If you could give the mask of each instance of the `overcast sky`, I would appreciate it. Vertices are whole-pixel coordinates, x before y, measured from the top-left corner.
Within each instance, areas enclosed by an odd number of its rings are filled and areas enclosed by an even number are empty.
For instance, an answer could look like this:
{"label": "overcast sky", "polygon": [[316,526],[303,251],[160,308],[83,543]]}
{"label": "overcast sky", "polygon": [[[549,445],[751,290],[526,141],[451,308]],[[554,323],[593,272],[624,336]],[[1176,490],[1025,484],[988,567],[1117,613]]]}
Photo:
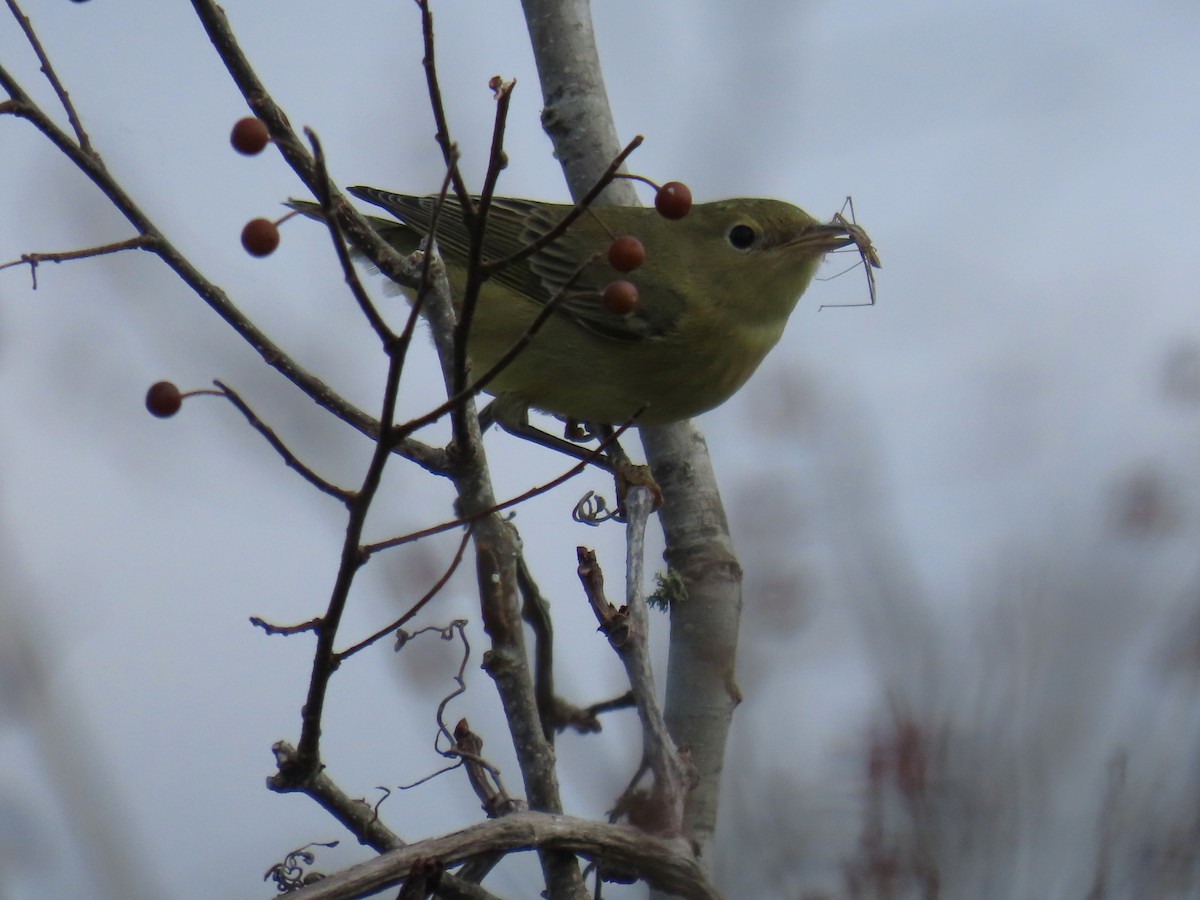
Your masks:
{"label": "overcast sky", "polygon": [[[1088,887],[1091,844],[1039,855],[1041,829],[1093,829],[1106,763],[1130,735],[1161,727],[1137,691],[1195,586],[1200,328],[1198,321],[1200,9],[1192,2],[656,2],[601,0],[593,13],[620,137],[647,136],[629,166],[654,180],[685,180],[699,199],[774,195],[826,219],[850,195],[883,260],[875,308],[823,308],[865,299],[861,269],[813,286],[793,315],[784,340],[741,394],[702,419],[747,570],[747,627],[729,814],[746,798],[771,797],[781,769],[796,784],[821,783],[862,740],[868,716],[890,688],[968,719],[984,701],[955,695],[946,682],[1011,683],[1026,715],[1014,754],[1047,778],[1074,771],[1015,852],[1013,897],[1034,884],[1078,896]],[[304,458],[347,487],[360,477],[370,446],[294,393],[148,253],[40,267],[36,293],[24,268],[0,270],[0,749],[0,892],[17,898],[79,895],[98,864],[114,870],[111,896],[251,896],[269,864],[305,842],[347,837],[306,798],[268,793],[272,742],[296,737],[311,651],[307,638],[265,638],[247,618],[297,623],[324,609],[344,523],[339,506],[301,483],[225,403],[198,397],[166,423],[143,412],[144,388],[162,377],[194,389],[219,378],[235,386]],[[277,155],[240,158],[226,140],[245,108],[187,4],[25,3],[103,159],[172,240],[301,362],[365,409],[377,408],[384,361],[345,291],[322,229],[294,221],[272,258],[250,260],[237,243],[242,224],[303,190]],[[436,190],[441,177],[422,75],[418,13],[412,3],[363,2],[335,12],[326,3],[229,0],[224,5],[249,57],[294,124],[318,131],[337,180],[416,193]],[[500,193],[564,201],[567,192],[539,121],[540,97],[518,2],[435,3],[443,90],[470,183],[480,184],[492,122],[491,75],[517,78]],[[433,706],[451,687],[458,649],[433,639],[394,656],[383,644],[337,673],[324,735],[330,774],[357,796],[434,771]],[[124,239],[130,231],[105,200],[26,123],[0,117],[0,260]],[[623,691],[620,670],[595,631],[574,579],[574,545],[594,545],[617,578],[624,540],[620,528],[570,525],[569,511],[585,489],[612,490],[592,474],[522,508],[516,520],[557,617],[560,690],[581,704]],[[344,626],[347,636],[371,633],[429,587],[454,553],[454,535],[371,563]],[[637,765],[637,735],[615,717],[601,736],[561,741],[567,806],[581,815],[602,814]],[[471,616],[470,690],[449,714],[470,717],[511,786],[519,780],[485,675],[469,577],[457,580],[428,623]],[[389,823],[408,840],[472,822],[480,815],[465,779],[454,775],[385,803]],[[382,538],[448,518],[450,491],[419,469],[395,465],[370,532]],[[561,472],[563,460],[495,433],[487,438],[500,495],[514,494]],[[42,102],[53,100],[16,25],[2,20],[0,60]],[[403,387],[404,410],[420,412],[438,387],[427,352]],[[319,857],[331,869],[364,856],[351,840]],[[780,729],[790,734],[787,767],[760,749]],[[1194,741],[1194,702],[1171,719]],[[1066,736],[1040,727],[1083,709]],[[518,869],[494,888],[522,895]],[[837,275],[855,259],[830,259],[823,274]],[[68,830],[94,816],[107,827]]]}

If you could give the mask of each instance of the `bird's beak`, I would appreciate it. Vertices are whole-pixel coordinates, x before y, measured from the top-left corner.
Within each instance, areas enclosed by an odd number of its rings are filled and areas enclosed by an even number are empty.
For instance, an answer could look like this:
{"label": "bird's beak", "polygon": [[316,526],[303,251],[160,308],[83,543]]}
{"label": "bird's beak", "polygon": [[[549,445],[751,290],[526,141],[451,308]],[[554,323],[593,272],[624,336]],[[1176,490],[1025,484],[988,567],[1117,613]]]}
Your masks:
{"label": "bird's beak", "polygon": [[852,245],[856,247],[864,263],[871,268],[881,268],[881,263],[877,252],[867,232],[855,222],[846,220],[841,214],[835,214],[832,221],[825,223],[815,223],[803,231],[791,242],[792,246],[797,246],[817,255]]}
{"label": "bird's beak", "polygon": [[815,223],[802,231],[790,242],[795,247],[801,247],[815,254],[821,254],[857,243],[856,237],[846,225],[835,221],[828,223]]}

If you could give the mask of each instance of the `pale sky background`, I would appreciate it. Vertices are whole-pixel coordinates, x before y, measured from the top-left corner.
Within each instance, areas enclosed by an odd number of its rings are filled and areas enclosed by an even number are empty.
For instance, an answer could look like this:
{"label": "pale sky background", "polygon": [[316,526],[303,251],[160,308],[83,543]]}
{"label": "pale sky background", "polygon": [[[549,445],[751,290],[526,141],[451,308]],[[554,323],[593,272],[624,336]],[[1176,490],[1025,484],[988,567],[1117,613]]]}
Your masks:
{"label": "pale sky background", "polygon": [[[1200,7],[1192,2],[659,2],[599,0],[593,14],[620,137],[647,136],[630,168],[659,181],[685,180],[699,199],[776,195],[826,218],[850,195],[883,260],[876,308],[817,309],[864,299],[862,271],[814,285],[795,312],[781,344],[739,396],[702,419],[747,572],[747,612],[725,814],[730,849],[719,867],[732,896],[782,896],[838,886],[837,867],[857,839],[862,745],[886,698],[979,744],[978,760],[947,763],[1013,816],[987,861],[965,857],[947,877],[948,896],[1082,897],[1092,879],[1099,808],[1114,753],[1128,752],[1130,822],[1196,802],[1194,700],[1200,423],[1200,323],[1196,322],[1200,180]],[[144,413],[144,388],[162,377],[194,389],[219,378],[235,386],[301,456],[347,487],[360,477],[370,446],[292,391],[151,255],[126,255],[40,268],[36,293],[21,267],[0,272],[0,898],[264,896],[266,867],[308,841],[342,839],[316,866],[330,871],[367,855],[309,799],[266,791],[273,741],[296,738],[311,656],[308,638],[265,638],[247,618],[300,622],[324,609],[345,521],[339,505],[301,483],[225,403],[199,397],[166,423]],[[186,3],[28,2],[25,6],[107,165],[177,245],[284,347],[361,407],[377,409],[384,361],[343,287],[323,230],[291,222],[272,258],[251,260],[237,242],[242,224],[303,189],[275,153],[246,160],[228,148],[228,129],[246,110]],[[412,3],[225,2],[247,54],[294,124],[317,129],[337,180],[415,192],[436,190],[441,174],[420,64],[419,16]],[[433,711],[458,666],[457,646],[427,638],[395,656],[385,643],[349,662],[334,680],[323,746],[330,773],[350,794],[367,796],[435,770]],[[541,100],[518,2],[435,3],[444,94],[470,183],[479,185],[492,125],[491,75],[517,77],[501,193],[564,201],[567,192],[538,118]],[[576,544],[594,546],[617,584],[624,534],[572,524],[568,513],[584,490],[612,491],[601,475],[588,475],[519,510],[517,519],[538,579],[554,603],[561,692],[583,704],[623,691],[621,670],[593,626],[574,577]],[[131,232],[106,201],[25,122],[0,117],[0,260],[123,239]],[[454,535],[369,564],[344,626],[345,642],[382,626],[433,583],[454,552]],[[637,766],[637,735],[616,715],[601,735],[559,742],[568,811],[601,815]],[[470,617],[469,689],[448,714],[468,717],[511,787],[520,784],[489,679],[477,669],[483,642],[464,577],[422,621]],[[410,841],[478,820],[477,802],[460,772],[384,803],[387,822]],[[447,518],[450,493],[439,481],[397,461],[369,527],[379,539]],[[559,457],[489,434],[498,493],[515,494],[567,467]],[[0,20],[0,61],[43,103],[53,102],[12,19]],[[419,413],[438,386],[426,352],[404,386],[404,410]],[[529,896],[518,865],[487,883],[502,895]]]}

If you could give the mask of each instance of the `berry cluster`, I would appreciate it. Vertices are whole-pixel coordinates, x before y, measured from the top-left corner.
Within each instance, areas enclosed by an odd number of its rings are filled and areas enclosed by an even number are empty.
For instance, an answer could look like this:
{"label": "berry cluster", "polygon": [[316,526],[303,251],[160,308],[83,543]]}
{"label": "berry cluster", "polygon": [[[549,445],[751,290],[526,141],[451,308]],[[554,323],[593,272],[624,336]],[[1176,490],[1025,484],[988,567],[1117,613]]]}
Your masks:
{"label": "berry cluster", "polygon": [[[243,247],[250,255],[261,258],[272,254],[281,242],[277,223],[265,218],[256,218],[247,223],[242,232],[241,239]],[[231,132],[230,143],[237,152],[247,156],[252,156],[261,153],[270,141],[269,129],[262,120],[255,117],[245,117],[236,122]]]}
{"label": "berry cluster", "polygon": [[[616,271],[627,274],[635,270],[644,263],[646,255],[644,245],[635,235],[621,235],[613,238],[608,250],[607,257],[610,266]],[[669,182],[656,189],[655,208],[659,215],[669,220],[680,220],[687,215],[692,205],[691,190],[682,182]],[[602,295],[603,303],[606,310],[615,315],[627,315],[635,310],[639,298],[637,286],[634,282],[622,278],[608,283]]]}
{"label": "berry cluster", "polygon": [[[625,176],[648,182],[656,189],[654,205],[658,214],[669,220],[680,220],[688,214],[692,205],[692,195],[688,186],[680,182],[671,182],[658,186],[639,176]],[[246,224],[240,237],[245,251],[255,257],[265,257],[274,252],[280,244],[279,223],[265,218],[255,218]],[[608,264],[617,272],[628,275],[644,264],[646,254],[643,242],[634,235],[613,236],[607,252]],[[266,123],[255,117],[247,117],[237,121],[232,130],[230,140],[234,149],[244,155],[255,155],[261,152],[271,140]],[[639,298],[637,285],[629,279],[616,279],[607,285],[602,295],[605,308],[614,315],[627,315],[636,309]]]}

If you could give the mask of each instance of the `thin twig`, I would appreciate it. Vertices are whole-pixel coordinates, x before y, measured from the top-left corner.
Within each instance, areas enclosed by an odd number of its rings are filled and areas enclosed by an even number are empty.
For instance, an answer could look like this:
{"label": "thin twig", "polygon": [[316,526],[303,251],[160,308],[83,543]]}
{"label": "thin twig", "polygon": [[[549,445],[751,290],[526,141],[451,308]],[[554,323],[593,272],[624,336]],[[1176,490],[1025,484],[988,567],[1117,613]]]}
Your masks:
{"label": "thin twig", "polygon": [[[15,101],[17,115],[28,120],[86,175],[138,232],[144,248],[153,252],[275,369],[321,406],[359,431],[373,438],[379,435],[379,422],[350,403],[302,367],[259,329],[230,299],[221,288],[209,281],[164,235],[106,169],[95,153],[86,153],[37,106],[5,68],[0,64],[0,84]],[[445,452],[410,439],[394,447],[394,451],[434,473],[444,475],[448,473],[449,465]],[[399,256],[364,224],[365,228],[394,256]],[[207,0],[193,0],[198,8],[208,6]],[[381,257],[371,259],[378,264],[387,262]],[[366,245],[355,245],[367,252]]]}
{"label": "thin twig", "polygon": [[625,709],[635,708],[636,702],[632,691],[628,691],[619,696],[606,701],[601,701],[584,708],[587,713],[595,717],[602,713]]}
{"label": "thin twig", "polygon": [[436,127],[435,139],[441,148],[445,165],[450,174],[453,187],[463,211],[464,222],[469,226],[476,216],[475,206],[457,164],[458,152],[450,137],[449,128],[436,68],[435,44],[432,13],[427,0],[415,0],[421,12],[424,53],[422,64],[426,73],[427,86]]}
{"label": "thin twig", "polygon": [[[364,843],[381,853],[405,846],[405,842],[387,828],[378,817],[377,811],[362,799],[354,799],[342,792],[325,771],[318,771],[303,786],[303,791],[313,798]],[[297,750],[286,741],[280,741],[272,747],[280,771],[294,769]],[[277,783],[274,776],[267,784],[276,791],[286,792],[298,789],[296,785]]]}
{"label": "thin twig", "polygon": [[383,550],[402,545],[473,522],[478,521],[492,514],[525,502],[556,487],[583,472],[592,461],[603,456],[605,450],[619,439],[633,423],[628,422],[603,441],[582,460],[564,473],[548,482],[530,489],[512,498],[492,505],[473,513],[461,516],[434,526],[377,543],[364,545],[362,549],[364,554],[370,555]]}
{"label": "thin twig", "polygon": [[496,91],[496,110],[488,170],[473,218],[464,218],[464,224],[470,237],[466,262],[466,284],[457,311],[457,321],[454,332],[453,376],[451,394],[457,398],[457,415],[452,416],[455,439],[460,446],[467,446],[464,415],[466,400],[462,395],[466,386],[468,374],[468,349],[470,332],[483,281],[481,267],[488,217],[496,181],[500,172],[506,121],[514,82],[507,82]]}
{"label": "thin twig", "polygon": [[[76,138],[79,147],[82,152],[95,156],[90,141],[66,89],[58,77],[28,17],[24,15],[15,0],[6,0],[11,12],[25,34],[28,42],[38,58],[41,68],[63,107]],[[95,160],[100,163],[98,155]]]}
{"label": "thin twig", "polygon": [[305,185],[316,197],[323,191],[332,198],[331,205],[350,243],[392,280],[409,288],[417,288],[419,281],[419,262],[403,256],[374,230],[367,218],[352,206],[328,178],[321,182],[314,159],[299,136],[294,132],[286,115],[271,96],[242,51],[222,9],[211,0],[192,0],[192,4],[215,49],[252,112],[267,125],[273,144]]}
{"label": "thin twig", "polygon": [[[437,726],[434,743],[436,753],[455,762],[415,781],[400,786],[399,790],[408,790],[465,765],[473,787],[490,816],[512,812],[517,806],[504,788],[499,769],[481,755],[483,740],[471,731],[464,717],[451,731],[444,718],[446,707],[466,691],[466,668],[470,658],[470,645],[465,632],[466,620],[456,619],[446,627],[430,626],[411,633],[401,632],[397,647],[399,651],[413,639],[423,634],[433,632],[448,641],[457,635],[463,646],[463,653],[457,673],[453,677],[456,687],[440,701],[435,714]],[[443,738],[449,744],[445,749],[441,745]],[[490,776],[492,783],[484,776]]]}
{"label": "thin twig", "polygon": [[456,632],[463,647],[463,651],[458,670],[454,678],[457,687],[439,702],[435,715],[438,730],[435,735],[434,750],[443,756],[458,755],[440,748],[440,742],[443,737],[453,746],[455,737],[444,721],[444,714],[449,703],[466,691],[465,673],[471,650],[465,631],[466,620],[456,619],[451,622],[449,626],[441,629],[434,627],[425,628],[411,634],[403,633],[397,644],[397,651],[415,637],[423,632],[437,631],[444,640],[450,640]]}
{"label": "thin twig", "polygon": [[321,623],[321,618],[315,618],[295,625],[283,626],[273,624],[258,616],[251,616],[249,620],[251,624],[262,629],[266,634],[287,636],[317,630]]}
{"label": "thin twig", "polygon": [[407,611],[399,618],[384,628],[337,654],[339,662],[344,660],[400,628],[415,617],[425,605],[443,589],[461,563],[473,529],[472,523],[468,523],[455,555],[444,573],[424,595]]}
{"label": "thin twig", "polygon": [[469,782],[480,801],[484,812],[491,818],[509,814],[520,808],[521,804],[509,796],[502,782],[497,768],[482,758],[483,739],[470,729],[467,719],[463,717],[454,729],[454,753],[463,759]]}
{"label": "thin twig", "polygon": [[334,213],[334,199],[329,189],[332,182],[327,173],[323,150],[318,137],[312,129],[305,127],[305,133],[312,145],[314,163],[318,176],[316,180],[316,198],[322,208],[322,218],[328,228],[344,278],[361,311],[385,347],[391,347],[398,339],[376,308],[366,291],[353,264],[338,216]]}
{"label": "thin twig", "polygon": [[558,704],[554,684],[553,661],[553,626],[548,602],[541,592],[523,555],[518,560],[517,569],[518,585],[522,598],[522,618],[529,624],[534,636],[534,656],[533,669],[535,694],[544,735],[549,742],[553,743],[560,718],[557,708]]}
{"label": "thin twig", "polygon": [[392,442],[389,436],[394,416],[403,361],[395,356],[390,356],[380,418],[381,433],[361,485],[350,507],[337,575],[327,608],[318,630],[308,694],[303,710],[301,733],[294,761],[296,768],[291,772],[281,769],[280,777],[286,779],[290,774],[298,781],[304,781],[321,766],[319,747],[323,710],[330,679],[340,661],[333,647],[355,575],[370,557],[362,551],[361,540],[365,520],[381,481],[383,471],[392,453]]}
{"label": "thin twig", "polygon": [[355,499],[355,493],[335,485],[321,477],[299,460],[277,435],[273,429],[261,420],[235,390],[219,380],[214,380],[214,384],[220,389],[220,393],[228,399],[232,405],[240,411],[254,429],[259,432],[284,460],[286,465],[298,472],[303,478],[319,490],[339,500],[345,505],[350,505]]}
{"label": "thin twig", "polygon": [[[413,297],[405,327],[395,344],[389,349],[390,353],[406,354],[420,317],[432,275],[432,268],[436,254],[436,231],[445,203],[451,180],[451,173],[449,169],[444,176],[437,200],[431,213],[428,243],[422,250],[423,256],[419,286]],[[399,434],[397,440],[404,440],[408,435]]]}
{"label": "thin twig", "polygon": [[484,373],[434,409],[397,427],[398,438],[403,439],[459,407],[469,397],[477,396],[510,365],[539,332],[545,323],[565,300],[570,289],[576,284],[583,273],[599,256],[595,255],[584,261],[570,276],[559,291],[539,309],[538,313],[518,340],[513,343]]}
{"label": "thin twig", "polygon": [[134,237],[104,245],[69,251],[24,253],[19,259],[0,264],[0,270],[19,265],[28,264],[31,270],[32,282],[32,289],[37,291],[37,266],[44,262],[58,263],[110,254],[132,249],[147,249],[150,243],[142,236]]}
{"label": "thin twig", "polygon": [[657,696],[649,653],[649,616],[643,589],[644,531],[651,509],[650,491],[645,487],[637,486],[630,489],[626,497],[628,520],[627,537],[626,602],[619,610],[605,598],[602,572],[593,551],[578,547],[579,565],[578,573],[588,601],[602,630],[625,667],[642,728],[643,766],[654,774],[654,785],[648,793],[635,795],[634,788],[640,776],[640,771],[618,803],[618,808],[628,813],[635,824],[654,832],[674,835],[682,833],[684,803],[694,780],[694,771],[685,756],[679,752],[669,734]]}
{"label": "thin twig", "polygon": [[615,156],[610,164],[593,185],[554,227],[511,255],[497,260],[490,260],[483,264],[483,273],[485,277],[490,277],[503,269],[531,256],[558,238],[579,218],[585,213],[608,185],[613,181],[624,162],[633,151],[639,147],[644,140],[643,136],[637,135]]}

